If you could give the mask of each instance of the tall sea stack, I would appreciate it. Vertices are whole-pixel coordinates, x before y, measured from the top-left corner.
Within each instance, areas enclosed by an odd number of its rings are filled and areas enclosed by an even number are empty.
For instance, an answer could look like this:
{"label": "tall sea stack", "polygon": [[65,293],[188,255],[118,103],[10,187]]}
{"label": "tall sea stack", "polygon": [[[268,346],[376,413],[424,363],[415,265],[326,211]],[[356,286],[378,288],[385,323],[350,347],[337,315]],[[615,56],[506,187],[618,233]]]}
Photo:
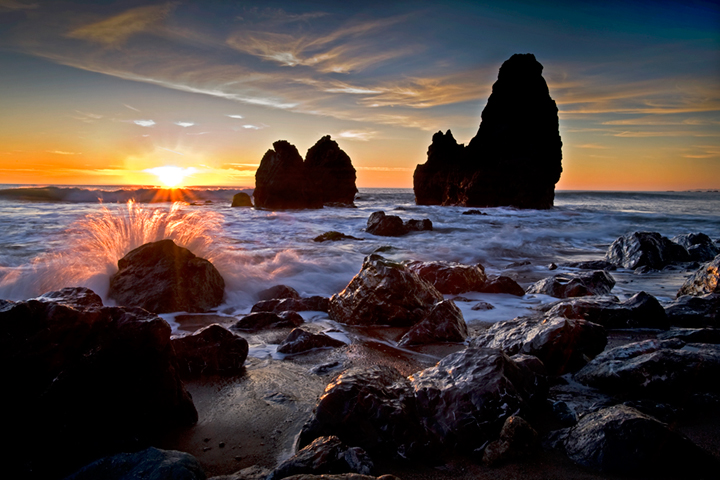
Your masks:
{"label": "tall sea stack", "polygon": [[562,143],[559,133],[558,110],[542,75],[542,66],[532,54],[515,54],[502,65],[491,95],[483,112],[479,131],[467,147],[457,143],[450,131],[436,133],[428,150],[428,162],[415,168],[414,187],[417,205],[457,205],[479,207],[512,206],[519,208],[545,209],[553,207],[554,189],[562,171]]}

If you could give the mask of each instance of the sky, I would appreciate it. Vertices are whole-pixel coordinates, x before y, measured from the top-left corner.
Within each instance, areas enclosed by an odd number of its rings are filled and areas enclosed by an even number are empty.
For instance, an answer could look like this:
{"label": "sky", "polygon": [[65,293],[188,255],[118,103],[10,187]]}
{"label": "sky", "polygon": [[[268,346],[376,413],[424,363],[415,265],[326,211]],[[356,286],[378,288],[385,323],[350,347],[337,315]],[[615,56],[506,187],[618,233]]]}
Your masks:
{"label": "sky", "polygon": [[553,99],[558,103],[564,172],[556,188],[568,190],[679,190],[720,188],[720,6],[717,2],[609,1],[598,2],[446,1],[177,1],[173,2],[0,0],[0,183],[108,185],[160,183],[160,167],[174,166],[186,185],[254,186],[254,174],[264,153],[280,138],[294,144],[302,156],[324,135],[330,135],[352,159],[359,187],[411,187],[415,165],[424,163],[433,132],[451,130],[458,141],[467,144],[477,132],[481,114],[502,63],[515,53],[533,53],[541,65]]}

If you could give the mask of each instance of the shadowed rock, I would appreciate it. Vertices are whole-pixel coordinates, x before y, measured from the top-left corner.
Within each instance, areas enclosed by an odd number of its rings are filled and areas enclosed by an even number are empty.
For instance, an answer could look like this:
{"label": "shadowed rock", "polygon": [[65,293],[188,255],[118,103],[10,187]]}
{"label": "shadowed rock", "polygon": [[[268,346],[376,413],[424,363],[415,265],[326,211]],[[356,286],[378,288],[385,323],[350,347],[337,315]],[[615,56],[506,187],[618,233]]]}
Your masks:
{"label": "shadowed rock", "polygon": [[304,311],[315,311],[328,312],[329,304],[329,298],[320,296],[312,296],[303,298],[285,298],[261,301],[252,306],[251,312],[270,312],[279,313],[287,311],[295,312]]}
{"label": "shadowed rock", "polygon": [[492,442],[486,447],[483,453],[483,462],[491,466],[510,461],[534,453],[540,445],[538,433],[534,430],[530,424],[521,417],[517,416],[510,416],[505,421],[501,430],[499,439]]}
{"label": "shadowed rock", "polygon": [[277,352],[287,354],[295,354],[304,352],[318,348],[335,348],[345,346],[344,342],[335,339],[323,333],[315,334],[306,331],[300,328],[294,328],[291,332],[282,342],[278,347]]}
{"label": "shadowed rock", "polygon": [[367,221],[366,231],[371,234],[381,236],[402,236],[412,231],[433,231],[432,222],[428,219],[419,220],[413,219],[403,222],[399,216],[393,215],[387,215],[382,210],[371,214]]}
{"label": "shadowed rock", "polygon": [[171,240],[167,239],[143,245],[133,250],[118,261],[118,272],[111,277],[108,296],[116,301],[119,305],[141,307],[154,313],[167,313],[180,311],[195,312],[206,312],[221,304],[224,294],[225,282],[215,267],[207,260],[197,257],[187,249],[178,246]]}
{"label": "shadowed rock", "polygon": [[409,262],[406,267],[419,275],[417,276],[430,283],[439,291],[444,294],[457,294],[472,291],[479,291],[484,286],[487,279],[482,265],[465,265],[449,262]]}
{"label": "shadowed rock", "polygon": [[307,152],[304,164],[305,174],[308,180],[310,194],[314,197],[319,199],[322,204],[338,203],[352,205],[357,192],[356,183],[356,172],[349,157],[328,135],[323,137],[312,147]]}
{"label": "shadowed rock", "polygon": [[672,241],[684,247],[687,251],[692,261],[703,262],[711,261],[714,257],[720,254],[720,250],[710,237],[702,233],[692,233],[688,234],[680,235],[672,238]]}
{"label": "shadowed rock", "polygon": [[603,270],[599,270],[588,273],[565,273],[556,275],[539,281],[527,288],[526,294],[544,294],[559,298],[564,298],[594,295],[604,295],[610,293],[616,282],[611,275]]}
{"label": "shadowed rock", "polygon": [[348,447],[337,436],[324,436],[316,439],[311,443],[297,452],[294,456],[284,461],[268,476],[266,480],[279,480],[296,474],[313,474],[317,475],[355,472],[359,474],[370,475],[374,469],[373,462],[362,448],[356,447]]}
{"label": "shadowed rock", "polygon": [[313,241],[318,242],[332,241],[351,240],[363,240],[358,238],[335,231],[328,231],[314,238]]}
{"label": "shadowed rock", "polygon": [[677,296],[688,295],[693,295],[720,294],[720,254],[711,261],[703,265],[689,277],[681,287]]}
{"label": "shadowed rock", "polygon": [[284,311],[279,313],[269,312],[254,312],[247,315],[241,319],[232,326],[233,329],[248,331],[255,331],[267,329],[288,328],[294,328],[304,323],[303,318],[295,312],[291,311]]}
{"label": "shadowed rock", "polygon": [[549,317],[556,316],[578,319],[584,319],[609,329],[642,328],[652,328],[667,329],[671,325],[665,310],[656,298],[644,292],[639,292],[621,303],[615,297],[587,297],[574,299],[557,304],[545,314]]}
{"label": "shadowed rock", "polygon": [[152,480],[206,480],[206,474],[200,462],[193,456],[185,452],[162,450],[152,447],[136,453],[122,453],[100,459],[86,466],[69,476],[64,480],[131,480],[135,479]]}
{"label": "shadowed rock", "polygon": [[239,192],[233,196],[231,207],[253,207],[251,196],[244,192]]}
{"label": "shadowed rock", "polygon": [[274,286],[263,290],[257,293],[257,296],[260,301],[291,298],[294,299],[299,299],[300,295],[294,288],[284,285],[276,285]]}
{"label": "shadowed rock", "polygon": [[478,291],[484,293],[501,293],[510,294],[516,296],[525,296],[525,290],[513,279],[507,276],[499,275],[501,276],[492,277],[488,278],[486,282]]}
{"label": "shadowed rock", "polygon": [[412,327],[399,341],[399,345],[407,346],[434,343],[447,342],[462,342],[467,338],[468,332],[467,326],[459,309],[452,300],[444,300],[435,305],[421,322]]}
{"label": "shadowed rock", "polygon": [[184,337],[174,338],[172,344],[178,360],[178,367],[181,374],[190,376],[208,374],[236,374],[241,372],[248,353],[248,342],[243,338],[231,332],[219,324],[213,324]]}
{"label": "shadowed rock", "polygon": [[635,232],[618,238],[610,246],[605,256],[605,260],[617,266],[629,269],[635,269],[641,267],[648,267],[654,269],[661,269],[665,266],[674,262],[688,261],[690,259],[686,249],[656,232]]}
{"label": "shadowed rock", "polygon": [[713,327],[720,328],[720,294],[707,294],[705,295],[684,295],[679,297],[672,303],[666,305],[665,310],[671,324],[680,327]]}
{"label": "shadowed rock", "polygon": [[254,192],[255,207],[269,209],[291,209],[322,208],[322,200],[313,196],[308,185],[302,158],[295,147],[285,140],[281,140],[273,143],[273,149],[267,151],[262,159],[255,176],[256,186]]}

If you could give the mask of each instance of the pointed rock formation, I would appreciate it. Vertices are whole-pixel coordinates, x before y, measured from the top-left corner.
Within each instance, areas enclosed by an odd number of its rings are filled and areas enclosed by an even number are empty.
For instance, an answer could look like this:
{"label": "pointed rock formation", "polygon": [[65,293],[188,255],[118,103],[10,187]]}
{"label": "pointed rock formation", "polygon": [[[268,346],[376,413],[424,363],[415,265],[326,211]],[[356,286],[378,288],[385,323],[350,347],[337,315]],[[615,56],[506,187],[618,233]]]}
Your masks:
{"label": "pointed rock formation", "polygon": [[450,131],[436,133],[428,150],[428,162],[417,166],[414,175],[414,188],[417,205],[457,205],[479,207],[514,206],[520,208],[552,208],[554,198],[554,187],[561,175],[562,145],[559,133],[557,107],[542,76],[542,66],[532,54],[515,54],[502,65],[492,93],[482,114],[482,121],[478,132],[467,147],[457,143]]}
{"label": "pointed rock formation", "polygon": [[323,137],[312,147],[307,152],[304,164],[305,170],[309,183],[311,194],[316,197],[324,204],[338,203],[343,204],[353,204],[354,199],[357,192],[356,183],[356,172],[348,155],[328,135]]}

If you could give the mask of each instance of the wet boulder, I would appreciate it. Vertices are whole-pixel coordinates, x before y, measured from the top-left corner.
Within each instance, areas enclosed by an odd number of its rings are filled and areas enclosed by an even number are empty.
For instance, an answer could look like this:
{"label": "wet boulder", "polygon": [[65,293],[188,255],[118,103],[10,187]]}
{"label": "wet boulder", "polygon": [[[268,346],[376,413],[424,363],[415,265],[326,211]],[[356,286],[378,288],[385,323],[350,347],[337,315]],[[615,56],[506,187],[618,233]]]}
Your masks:
{"label": "wet boulder", "polygon": [[688,295],[720,294],[720,254],[711,261],[703,265],[688,278],[681,287],[677,296]]}
{"label": "wet boulder", "polygon": [[525,296],[525,290],[514,280],[507,276],[499,275],[501,276],[489,277],[486,282],[478,291],[484,293],[491,293],[508,294],[516,296]]}
{"label": "wet boulder", "polygon": [[[83,288],[65,289],[22,302],[0,301],[0,372],[5,390],[12,393],[2,399],[6,414],[2,432],[12,441],[6,445],[4,453],[15,460],[6,467],[6,474],[13,478],[53,478],[66,475],[93,460],[129,448],[138,448],[173,428],[192,425],[197,419],[197,411],[180,378],[170,338],[171,330],[166,321],[141,308],[104,307],[93,291]],[[28,448],[40,439],[45,448]]]}
{"label": "wet boulder", "polygon": [[140,307],[155,313],[166,313],[184,311],[193,313],[209,311],[222,303],[224,295],[225,281],[212,263],[196,256],[187,249],[178,246],[171,240],[167,239],[143,245],[131,251],[118,261],[118,272],[111,277],[108,296],[116,301],[118,305]]}
{"label": "wet boulder", "polygon": [[257,296],[260,301],[272,300],[277,299],[284,299],[288,298],[293,299],[300,299],[301,297],[299,293],[293,288],[285,285],[275,285],[275,286],[265,289],[257,293]]}
{"label": "wet boulder", "polygon": [[598,296],[578,298],[565,301],[556,305],[546,313],[547,317],[558,316],[576,319],[583,319],[601,325],[607,329],[646,328],[668,329],[670,324],[665,310],[656,298],[644,292],[638,292],[630,298],[621,302],[614,297]]}
{"label": "wet boulder", "polygon": [[307,152],[304,163],[304,172],[308,182],[308,189],[311,196],[318,199],[323,204],[341,204],[352,205],[357,192],[356,183],[356,172],[348,155],[347,155],[329,135],[323,137],[312,147]]}
{"label": "wet boulder", "polygon": [[358,238],[335,231],[328,231],[318,236],[313,239],[314,242],[336,241],[349,240],[363,240],[360,238]]}
{"label": "wet boulder", "polygon": [[277,313],[264,311],[259,312],[252,312],[236,322],[231,328],[239,330],[254,332],[259,330],[285,328],[294,328],[304,323],[303,319],[298,313],[291,311],[285,311]]}
{"label": "wet boulder", "polygon": [[402,264],[389,261],[378,255],[370,255],[364,259],[362,269],[351,281],[343,291],[330,297],[329,312],[331,318],[342,323],[353,325],[374,325],[411,326],[425,319],[434,305],[443,300],[443,295],[429,283],[421,279],[417,275]]}
{"label": "wet boulder", "polygon": [[408,346],[444,342],[462,342],[467,338],[468,332],[467,325],[460,310],[452,300],[445,300],[434,305],[425,319],[411,328],[399,341],[399,345],[404,346]]}
{"label": "wet boulder", "polygon": [[676,338],[665,340],[647,340],[617,347],[604,351],[575,374],[575,379],[584,384],[611,393],[620,393],[658,398],[670,398],[681,397],[691,392],[720,392],[720,386],[717,381],[720,376],[720,345],[708,344],[687,344]]}
{"label": "wet boulder", "polygon": [[300,450],[292,457],[284,461],[267,476],[267,480],[279,480],[293,475],[304,474],[312,474],[317,475],[347,473],[356,473],[370,476],[374,469],[374,463],[363,449],[358,447],[350,447],[345,444],[336,436],[324,436],[316,439],[311,443]]}
{"label": "wet boulder", "polygon": [[567,455],[574,462],[584,467],[602,472],[648,476],[661,475],[664,479],[668,474],[677,475],[681,478],[711,478],[704,475],[708,472],[716,471],[719,463],[709,454],[680,434],[670,429],[668,425],[631,407],[623,405],[615,405],[584,416],[569,431],[564,443]]}
{"label": "wet boulder", "polygon": [[555,316],[542,319],[520,318],[493,324],[490,328],[472,340],[472,346],[499,349],[509,355],[522,354],[535,356],[541,360],[550,374],[558,375],[579,370],[587,363],[586,358],[592,358],[604,350],[607,343],[607,336],[603,327],[589,321],[578,319],[571,319]]}
{"label": "wet boulder", "polygon": [[66,478],[65,480],[135,480],[141,478],[145,480],[206,480],[206,474],[200,462],[193,456],[184,452],[164,450],[151,447],[135,453],[121,453],[100,459],[82,468]]}
{"label": "wet boulder", "polygon": [[484,286],[487,279],[482,265],[466,265],[450,262],[441,262],[437,261],[429,262],[414,261],[407,264],[407,267],[414,272],[422,279],[430,283],[439,291],[444,294],[457,294],[472,291],[478,291]]}
{"label": "wet boulder", "polygon": [[179,371],[183,375],[192,376],[214,374],[225,374],[232,375],[241,372],[248,353],[248,342],[243,338],[235,334],[218,324],[212,324],[186,336],[172,339],[172,345],[177,357]]}
{"label": "wet boulder", "polygon": [[585,270],[604,270],[611,271],[616,270],[617,267],[613,264],[605,260],[594,260],[590,261],[571,262],[563,265],[563,266]]}
{"label": "wet boulder", "polygon": [[684,247],[655,232],[635,232],[618,238],[610,246],[605,256],[605,260],[617,266],[633,270],[642,267],[646,267],[659,270],[672,263],[677,262],[689,261],[690,257]]}
{"label": "wet boulder", "polygon": [[543,294],[559,298],[564,298],[594,295],[602,295],[609,294],[616,282],[611,275],[604,270],[598,270],[588,273],[562,273],[539,281],[530,286],[525,292],[529,294]]}
{"label": "wet boulder", "polygon": [[294,298],[286,298],[267,300],[261,301],[252,306],[251,312],[270,312],[279,313],[287,311],[295,312],[304,311],[313,311],[328,312],[329,306],[329,298],[320,296],[310,296],[312,297]]}
{"label": "wet boulder", "polygon": [[428,219],[411,219],[404,222],[404,225],[408,232],[413,231],[433,231],[433,226],[432,222]]}
{"label": "wet boulder", "polygon": [[672,238],[673,242],[678,244],[685,248],[689,254],[690,260],[700,262],[706,262],[710,261],[720,253],[720,248],[714,243],[710,237],[702,233],[691,233],[689,234],[679,235]]}
{"label": "wet boulder", "polygon": [[244,192],[239,192],[233,196],[231,207],[253,207],[251,196]]}
{"label": "wet boulder", "polygon": [[322,199],[313,194],[306,176],[303,160],[295,146],[284,140],[273,142],[273,149],[268,150],[263,157],[255,175],[255,183],[254,198],[256,207],[264,209],[295,209],[322,208]]}
{"label": "wet boulder", "polygon": [[681,340],[686,343],[701,343],[720,344],[720,328],[674,328],[658,335],[658,339],[664,340],[673,338]]}
{"label": "wet boulder", "polygon": [[312,418],[303,427],[298,439],[298,446],[302,448],[308,445],[317,438],[325,436],[337,436],[346,444],[360,447],[372,454],[387,457],[399,456],[405,458],[428,453],[431,440],[422,426],[418,417],[414,393],[409,381],[392,367],[378,365],[364,368],[355,367],[343,372],[330,383],[316,405]]}
{"label": "wet boulder", "polygon": [[521,417],[517,416],[510,416],[505,421],[501,430],[499,439],[488,444],[484,450],[482,459],[484,463],[492,466],[511,461],[519,458],[528,456],[538,450],[540,445],[539,436],[537,432],[530,424]]}
{"label": "wet boulder", "polygon": [[278,347],[277,352],[285,354],[293,354],[302,353],[313,349],[324,348],[335,348],[345,346],[344,342],[335,339],[323,333],[315,334],[306,331],[300,328],[294,328],[291,332],[281,343]]}
{"label": "wet boulder", "polygon": [[665,310],[671,324],[675,326],[684,327],[711,327],[720,328],[720,292],[715,294],[695,295],[684,295],[679,297],[673,302],[665,306]]}
{"label": "wet boulder", "polygon": [[486,442],[497,438],[503,424],[509,416],[521,414],[537,402],[544,400],[547,390],[545,378],[530,368],[526,363],[516,362],[500,350],[496,349],[470,347],[464,350],[448,355],[434,366],[421,371],[409,377],[417,399],[417,407],[424,424],[436,437],[448,447],[471,451],[478,448]]}
{"label": "wet boulder", "polygon": [[428,219],[416,220],[418,219],[411,219],[404,222],[399,216],[393,215],[387,215],[382,210],[371,214],[367,221],[366,231],[371,234],[379,236],[402,236],[412,231],[433,231],[432,222]]}

